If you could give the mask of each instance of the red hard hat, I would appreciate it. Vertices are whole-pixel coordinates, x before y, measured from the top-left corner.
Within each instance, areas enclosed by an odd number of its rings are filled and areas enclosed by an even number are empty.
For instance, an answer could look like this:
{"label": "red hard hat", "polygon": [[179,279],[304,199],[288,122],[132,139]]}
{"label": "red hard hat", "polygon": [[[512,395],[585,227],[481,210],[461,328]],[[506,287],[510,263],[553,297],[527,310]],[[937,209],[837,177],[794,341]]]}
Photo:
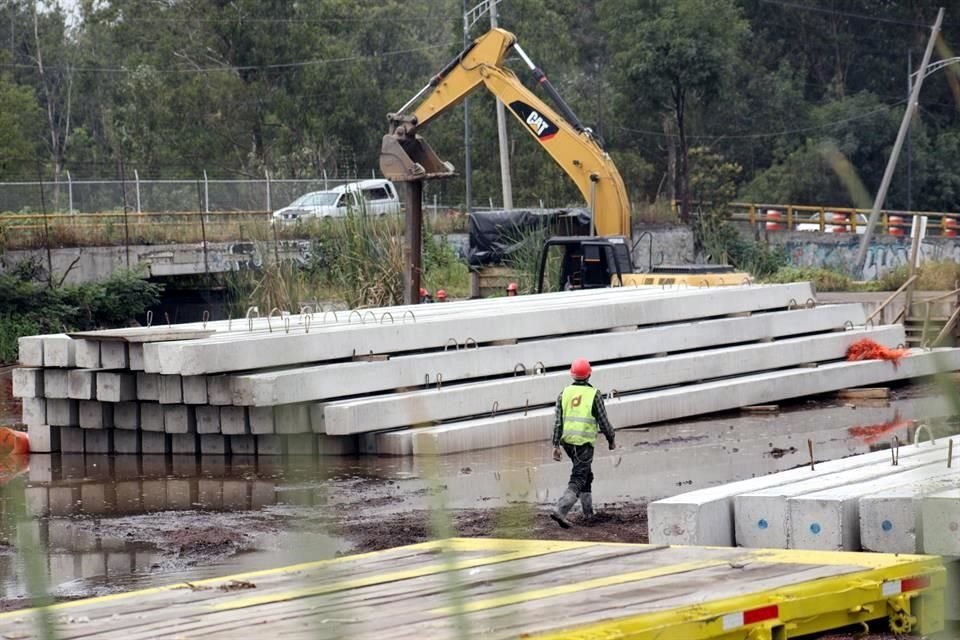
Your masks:
{"label": "red hard hat", "polygon": [[509,291],[517,291],[518,287],[517,283],[515,282],[510,282],[507,287],[508,292]]}
{"label": "red hard hat", "polygon": [[422,286],[419,290],[419,293],[420,297],[424,297],[424,296],[428,295],[428,291],[424,288]]}
{"label": "red hard hat", "polygon": [[436,297],[439,299],[444,299],[446,298],[446,294],[445,290],[441,289],[438,289],[436,293]]}
{"label": "red hard hat", "polygon": [[592,368],[589,362],[585,359],[577,359],[571,364],[570,373],[575,380],[586,380],[591,376]]}

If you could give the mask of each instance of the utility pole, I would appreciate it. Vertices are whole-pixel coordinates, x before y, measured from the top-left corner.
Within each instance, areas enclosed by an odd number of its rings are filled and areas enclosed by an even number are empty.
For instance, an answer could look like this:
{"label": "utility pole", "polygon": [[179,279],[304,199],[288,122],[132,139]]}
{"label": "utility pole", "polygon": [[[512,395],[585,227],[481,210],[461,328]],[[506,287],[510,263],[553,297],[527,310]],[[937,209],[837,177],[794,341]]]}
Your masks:
{"label": "utility pole", "polygon": [[927,70],[934,46],[940,31],[945,9],[941,7],[931,32],[923,58],[917,73],[917,78],[913,85],[911,94],[899,129],[898,134],[872,208],[869,220],[861,241],[853,271],[857,274],[862,274],[867,251],[875,225],[884,202],[900,152],[902,148],[912,117],[916,110],[920,91]]}
{"label": "utility pole", "polygon": [[[513,208],[512,187],[509,158],[509,150],[506,127],[506,120],[504,104],[497,97],[496,106],[499,143],[501,175],[504,209],[509,210]],[[496,5],[499,0],[488,0],[491,28],[498,27]]]}

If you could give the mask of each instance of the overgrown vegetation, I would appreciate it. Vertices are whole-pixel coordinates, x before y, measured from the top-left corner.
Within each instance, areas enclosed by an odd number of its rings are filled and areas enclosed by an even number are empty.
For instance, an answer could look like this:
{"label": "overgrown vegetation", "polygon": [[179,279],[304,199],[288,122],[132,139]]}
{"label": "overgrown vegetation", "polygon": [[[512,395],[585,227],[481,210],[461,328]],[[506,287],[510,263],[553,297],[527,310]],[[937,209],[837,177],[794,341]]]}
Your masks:
{"label": "overgrown vegetation", "polygon": [[[950,291],[960,287],[960,264],[950,261],[932,261],[921,263],[917,272],[919,277],[915,287],[920,290],[935,291]],[[883,276],[879,281],[881,290],[895,290],[905,283],[909,276],[909,265],[901,265]]]}
{"label": "overgrown vegetation", "polygon": [[781,267],[774,272],[764,277],[762,281],[768,283],[785,283],[805,281],[813,282],[817,292],[846,291],[852,291],[858,289],[848,275],[832,269],[808,267]]}
{"label": "overgrown vegetation", "polygon": [[17,338],[27,335],[127,326],[138,316],[142,316],[149,307],[159,303],[162,285],[148,282],[133,272],[119,272],[106,281],[72,286],[52,287],[36,282],[39,267],[34,263],[24,262],[12,273],[0,275],[0,363],[14,362],[17,357]]}

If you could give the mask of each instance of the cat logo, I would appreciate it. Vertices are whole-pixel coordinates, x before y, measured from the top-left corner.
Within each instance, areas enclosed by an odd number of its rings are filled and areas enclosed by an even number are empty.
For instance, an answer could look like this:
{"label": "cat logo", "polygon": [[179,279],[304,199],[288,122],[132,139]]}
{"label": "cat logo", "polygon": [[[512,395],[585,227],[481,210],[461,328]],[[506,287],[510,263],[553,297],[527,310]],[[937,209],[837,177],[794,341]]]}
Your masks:
{"label": "cat logo", "polygon": [[541,142],[547,141],[557,134],[559,130],[556,124],[535,109],[523,102],[519,101],[515,101],[509,104],[509,107]]}
{"label": "cat logo", "polygon": [[571,407],[579,407],[581,403],[582,399],[582,395],[578,395],[571,399]]}

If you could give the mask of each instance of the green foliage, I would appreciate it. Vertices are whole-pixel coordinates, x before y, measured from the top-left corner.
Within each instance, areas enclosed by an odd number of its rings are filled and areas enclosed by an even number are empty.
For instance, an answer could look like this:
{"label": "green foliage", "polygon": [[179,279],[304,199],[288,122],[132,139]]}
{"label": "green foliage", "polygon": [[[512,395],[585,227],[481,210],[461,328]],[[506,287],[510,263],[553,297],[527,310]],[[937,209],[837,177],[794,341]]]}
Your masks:
{"label": "green foliage", "polygon": [[707,258],[710,263],[729,264],[758,278],[762,278],[776,271],[787,263],[787,258],[783,249],[756,242],[745,240],[730,223],[726,222],[718,215],[707,212],[702,214],[697,218],[694,228],[695,235]]}
{"label": "green foliage", "polygon": [[0,314],[0,363],[11,363],[16,362],[18,355],[18,338],[24,336],[43,334],[40,325],[30,318],[21,315],[7,314]]}
{"label": "green foliage", "polygon": [[[950,261],[921,262],[917,272],[919,276],[915,286],[917,289],[931,291],[950,291],[960,287],[960,264]],[[904,264],[887,273],[879,280],[882,290],[894,291],[904,284],[909,277],[909,265]]]}
{"label": "green foliage", "polygon": [[839,271],[823,268],[799,267],[782,267],[773,273],[762,278],[763,283],[785,283],[807,281],[813,282],[817,292],[844,291],[850,291],[854,289],[853,284],[849,276]]}

